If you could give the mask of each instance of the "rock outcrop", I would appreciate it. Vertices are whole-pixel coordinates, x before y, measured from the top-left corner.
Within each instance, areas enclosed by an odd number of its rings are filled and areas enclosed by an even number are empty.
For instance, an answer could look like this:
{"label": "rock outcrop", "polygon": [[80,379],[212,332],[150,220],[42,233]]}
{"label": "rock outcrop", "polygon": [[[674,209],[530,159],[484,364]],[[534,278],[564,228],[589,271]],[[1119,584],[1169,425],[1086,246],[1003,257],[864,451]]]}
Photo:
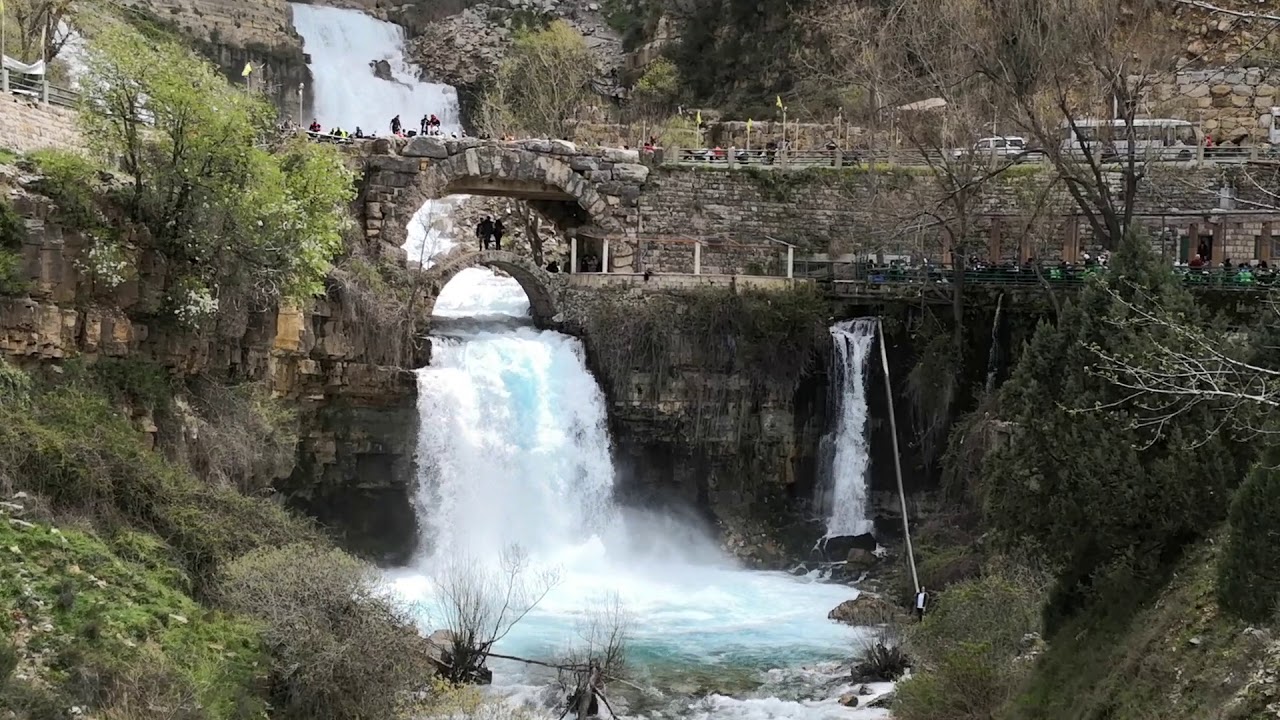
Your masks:
{"label": "rock outcrop", "polygon": [[828,618],[845,624],[860,626],[874,626],[904,620],[906,615],[898,608],[882,598],[868,594],[862,593],[855,598],[842,603],[830,611]]}
{"label": "rock outcrop", "polygon": [[498,0],[492,3],[478,3],[458,13],[426,23],[412,42],[410,55],[423,70],[423,79],[448,84],[461,88],[472,88],[491,75],[506,54],[520,28],[559,19],[565,20],[581,33],[596,59],[597,73],[602,79],[612,77],[623,61],[621,39],[603,18],[600,3],[575,0]]}
{"label": "rock outcrop", "polygon": [[[162,308],[165,268],[157,257],[134,258],[130,264],[140,269],[140,276],[107,288],[84,271],[82,258],[90,239],[83,233],[60,222],[57,210],[46,198],[15,187],[24,180],[7,167],[0,170],[0,185],[10,184],[9,200],[26,224],[26,239],[22,248],[22,277],[28,282],[25,296],[0,296],[0,355],[21,365],[56,364],[69,359],[133,358],[157,363],[176,376],[261,381],[297,409],[301,427],[297,464],[291,476],[275,484],[276,491],[346,536],[348,546],[381,561],[404,561],[417,543],[411,496],[417,421],[415,376],[401,367],[383,364],[376,335],[365,330],[364,321],[337,292],[305,309],[283,308],[260,311],[222,312],[215,327],[196,334],[164,319]],[[405,367],[426,364],[425,354],[405,360]],[[154,434],[156,426],[145,417],[138,425]]]}

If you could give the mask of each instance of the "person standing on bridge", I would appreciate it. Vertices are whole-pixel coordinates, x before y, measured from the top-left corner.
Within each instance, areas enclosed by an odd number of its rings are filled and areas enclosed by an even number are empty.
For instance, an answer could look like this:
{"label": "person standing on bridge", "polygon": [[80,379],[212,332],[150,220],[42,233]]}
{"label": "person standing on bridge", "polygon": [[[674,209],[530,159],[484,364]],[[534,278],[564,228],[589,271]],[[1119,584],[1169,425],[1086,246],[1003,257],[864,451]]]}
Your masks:
{"label": "person standing on bridge", "polygon": [[499,218],[494,221],[492,230],[493,240],[493,245],[495,250],[501,250],[501,240],[505,232],[505,227],[501,219]]}
{"label": "person standing on bridge", "polygon": [[494,224],[489,216],[485,216],[476,228],[475,234],[479,241],[479,246],[481,251],[488,249],[490,243],[490,239],[494,232]]}

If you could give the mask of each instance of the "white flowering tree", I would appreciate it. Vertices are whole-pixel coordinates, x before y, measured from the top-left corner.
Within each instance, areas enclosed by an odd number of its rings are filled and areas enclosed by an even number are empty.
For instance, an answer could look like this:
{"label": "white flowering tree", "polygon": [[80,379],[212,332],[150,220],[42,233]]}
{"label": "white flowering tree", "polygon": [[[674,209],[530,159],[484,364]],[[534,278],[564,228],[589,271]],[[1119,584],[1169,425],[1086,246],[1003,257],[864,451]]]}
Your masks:
{"label": "white flowering tree", "polygon": [[274,112],[265,98],[229,84],[215,68],[175,42],[149,40],[130,28],[113,24],[94,33],[86,75],[82,80],[84,129],[99,156],[118,158],[129,180],[121,198],[133,221],[146,226],[151,247],[165,258],[173,279],[169,291],[172,312],[185,322],[196,322],[230,300],[259,308],[282,299],[301,300],[322,291],[331,260],[343,249],[343,232],[354,190],[352,178],[336,149],[299,140],[282,145],[272,144]]}

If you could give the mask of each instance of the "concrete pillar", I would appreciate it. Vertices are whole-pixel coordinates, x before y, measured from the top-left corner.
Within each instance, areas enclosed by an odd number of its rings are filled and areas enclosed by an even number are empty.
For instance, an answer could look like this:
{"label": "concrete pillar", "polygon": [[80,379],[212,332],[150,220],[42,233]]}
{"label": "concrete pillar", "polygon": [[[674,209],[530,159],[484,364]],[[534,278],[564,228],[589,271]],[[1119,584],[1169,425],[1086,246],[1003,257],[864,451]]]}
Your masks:
{"label": "concrete pillar", "polygon": [[794,279],[794,247],[788,245],[787,250],[787,273],[786,277],[789,279]]}
{"label": "concrete pillar", "polygon": [[701,242],[695,240],[694,249],[694,275],[701,275]]}
{"label": "concrete pillar", "polygon": [[1259,245],[1256,252],[1257,260],[1266,262],[1270,265],[1272,254],[1273,239],[1272,232],[1272,223],[1268,221],[1262,223]]}
{"label": "concrete pillar", "polygon": [[1002,255],[1001,244],[1001,222],[999,218],[992,217],[990,222],[989,235],[988,260],[990,263],[997,264],[1001,262]]}
{"label": "concrete pillar", "polygon": [[1219,266],[1225,258],[1226,230],[1226,223],[1221,221],[1214,225],[1213,234],[1213,242],[1211,251],[1212,263],[1215,267]]}
{"label": "concrete pillar", "polygon": [[44,104],[49,104],[49,84],[47,79],[43,79],[41,89],[41,99]]}
{"label": "concrete pillar", "polygon": [[602,242],[601,273],[609,273],[609,240],[606,236]]}
{"label": "concrete pillar", "polygon": [[[1199,223],[1191,223],[1188,228],[1189,241],[1187,247],[1187,251],[1185,256],[1182,260],[1189,263],[1193,256],[1198,253],[1200,238],[1200,227]],[[1208,258],[1202,258],[1202,260],[1208,261]]]}
{"label": "concrete pillar", "polygon": [[1063,245],[1061,253],[1061,257],[1063,261],[1074,264],[1079,261],[1079,236],[1078,232],[1079,228],[1077,220],[1073,215],[1064,221],[1063,228]]}
{"label": "concrete pillar", "polygon": [[575,235],[571,237],[571,247],[570,270],[571,273],[577,273],[578,269],[578,237]]}
{"label": "concrete pillar", "polygon": [[732,146],[727,149],[727,154],[726,159],[727,165],[730,170],[734,169],[736,165],[736,149]]}

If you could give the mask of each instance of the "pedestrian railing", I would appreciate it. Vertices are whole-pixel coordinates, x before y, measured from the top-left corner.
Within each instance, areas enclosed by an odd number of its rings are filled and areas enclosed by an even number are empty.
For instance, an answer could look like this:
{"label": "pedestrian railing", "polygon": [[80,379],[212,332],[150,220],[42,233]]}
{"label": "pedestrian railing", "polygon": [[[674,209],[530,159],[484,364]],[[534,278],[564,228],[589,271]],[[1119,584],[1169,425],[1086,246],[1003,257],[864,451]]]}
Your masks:
{"label": "pedestrian railing", "polygon": [[[1041,150],[1001,151],[985,154],[980,151],[950,150],[925,150],[906,148],[793,150],[773,148],[730,148],[670,148],[663,151],[664,161],[682,165],[734,168],[753,167],[784,169],[859,167],[940,167],[948,163],[968,162],[995,167],[1003,165],[1048,165],[1050,157]],[[1205,147],[1200,146],[1175,145],[1144,149],[1133,157],[1138,163],[1181,164],[1190,166],[1236,164],[1260,161],[1280,161],[1280,146],[1262,145]],[[1118,165],[1129,160],[1127,155],[1102,152],[1097,157],[1103,164]],[[1075,152],[1075,158],[1082,162],[1086,159],[1082,152]]]}
{"label": "pedestrian railing", "polygon": [[[810,280],[829,286],[836,292],[853,291],[865,286],[898,285],[947,285],[957,281],[952,269],[940,267],[913,267],[897,265],[869,265],[864,263],[797,259],[795,263],[795,277]],[[1039,285],[1064,286],[1081,285],[1090,277],[1106,274],[1106,268],[1101,266],[1055,265],[1036,268],[1030,266],[979,268],[964,271],[962,283],[974,285],[1022,287]],[[1190,287],[1215,288],[1225,290],[1251,290],[1280,288],[1280,272],[1269,269],[1215,269],[1175,268],[1170,271]]]}
{"label": "pedestrian railing", "polygon": [[72,108],[77,106],[79,99],[79,92],[52,84],[44,77],[13,72],[4,67],[0,72],[0,91],[33,101]]}

